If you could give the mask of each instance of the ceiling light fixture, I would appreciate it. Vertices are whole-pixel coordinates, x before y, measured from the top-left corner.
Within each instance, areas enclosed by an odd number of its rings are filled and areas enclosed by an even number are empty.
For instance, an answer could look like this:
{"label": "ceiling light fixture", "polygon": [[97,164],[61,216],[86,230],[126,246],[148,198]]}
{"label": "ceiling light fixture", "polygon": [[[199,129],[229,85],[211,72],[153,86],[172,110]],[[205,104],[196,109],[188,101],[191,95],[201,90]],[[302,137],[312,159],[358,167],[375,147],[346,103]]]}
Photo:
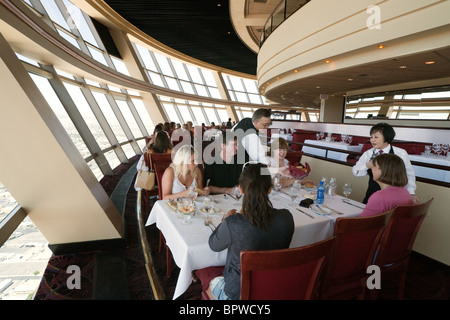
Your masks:
{"label": "ceiling light fixture", "polygon": [[428,64],[433,64],[436,62],[434,61],[426,61],[425,64],[430,65]]}
{"label": "ceiling light fixture", "polygon": [[384,48],[384,45],[378,45],[379,50],[380,49]]}
{"label": "ceiling light fixture", "polygon": [[330,63],[330,60],[328,58],[326,61],[325,59],[325,63]]}
{"label": "ceiling light fixture", "polygon": [[400,65],[399,68],[401,69],[405,69],[408,67],[405,65]]}

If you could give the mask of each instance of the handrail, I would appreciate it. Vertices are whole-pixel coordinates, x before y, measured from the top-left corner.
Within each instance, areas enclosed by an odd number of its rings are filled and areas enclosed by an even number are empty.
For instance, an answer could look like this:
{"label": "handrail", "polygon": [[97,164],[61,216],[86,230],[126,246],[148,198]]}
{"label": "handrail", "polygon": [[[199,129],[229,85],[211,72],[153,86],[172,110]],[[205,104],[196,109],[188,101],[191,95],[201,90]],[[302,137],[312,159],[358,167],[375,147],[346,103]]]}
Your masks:
{"label": "handrail", "polygon": [[[262,45],[272,32],[291,15],[311,0],[281,0],[276,6],[263,26],[262,31],[260,36],[259,47],[263,46]],[[279,21],[275,21],[278,24],[274,25],[274,18],[281,18]],[[288,10],[289,6],[292,6],[291,10]],[[270,26],[267,25],[270,21]]]}
{"label": "handrail", "polygon": [[145,266],[155,300],[164,300],[165,298],[164,291],[154,268],[154,264],[151,255],[151,249],[147,239],[145,227],[143,218],[141,205],[142,199],[141,190],[139,190],[137,195],[136,208],[136,212],[138,225],[138,229],[141,247],[144,256],[145,262]]}

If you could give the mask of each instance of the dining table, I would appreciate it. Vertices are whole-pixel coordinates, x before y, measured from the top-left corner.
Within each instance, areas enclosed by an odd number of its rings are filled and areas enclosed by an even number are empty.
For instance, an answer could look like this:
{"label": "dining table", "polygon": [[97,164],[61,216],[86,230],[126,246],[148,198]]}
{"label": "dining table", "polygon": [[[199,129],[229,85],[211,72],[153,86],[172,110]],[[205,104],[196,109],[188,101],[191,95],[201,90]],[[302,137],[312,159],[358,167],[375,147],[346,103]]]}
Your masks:
{"label": "dining table", "polygon": [[[343,150],[344,151],[361,152],[363,144],[351,145],[347,143],[331,141],[321,140],[317,140],[305,139],[304,144],[314,145],[324,147]],[[304,145],[302,149],[303,153],[308,153],[314,155],[320,156],[336,160],[347,161],[348,153],[318,148],[311,146]]]}
{"label": "dining table", "polygon": [[[196,206],[196,212],[187,222],[174,206],[166,200],[157,200],[153,206],[146,222],[146,226],[154,224],[164,234],[166,245],[170,248],[175,263],[180,269],[174,293],[173,299],[177,298],[187,290],[193,279],[193,271],[210,266],[225,266],[227,251],[215,252],[210,249],[208,240],[213,231],[221,223],[226,212],[232,209],[241,210],[242,198],[238,200],[233,195],[223,194],[211,195],[214,206],[213,213],[205,213],[202,204],[203,197],[197,197],[194,202]],[[276,192],[272,192],[269,197],[274,207],[279,209],[283,208],[289,210],[293,216],[295,227],[290,247],[299,247],[318,242],[332,236],[336,219],[340,217],[355,217],[359,216],[365,205],[359,202],[338,195],[326,196],[323,204],[320,209],[313,204],[310,208],[302,207],[298,204],[307,197],[313,197],[315,190],[302,187],[297,189],[297,196],[293,201],[289,194],[289,187]],[[204,221],[212,223],[207,225]]]}
{"label": "dining table", "polygon": [[409,159],[414,162],[419,163],[433,164],[442,166],[447,167],[447,170],[422,166],[414,164],[412,165],[414,169],[416,176],[445,182],[450,182],[450,157],[441,157],[434,155],[414,155],[410,154]]}

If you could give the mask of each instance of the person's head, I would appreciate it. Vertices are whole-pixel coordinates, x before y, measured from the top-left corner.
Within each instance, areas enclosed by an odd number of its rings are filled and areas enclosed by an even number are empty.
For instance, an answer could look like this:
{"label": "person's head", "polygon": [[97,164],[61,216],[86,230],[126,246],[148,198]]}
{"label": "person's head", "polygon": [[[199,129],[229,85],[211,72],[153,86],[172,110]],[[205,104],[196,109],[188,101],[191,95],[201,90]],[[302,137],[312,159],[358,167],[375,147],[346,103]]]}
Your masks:
{"label": "person's head", "polygon": [[154,142],[151,148],[156,153],[165,153],[170,149],[172,149],[172,145],[169,137],[168,136],[165,132],[158,132],[157,131],[155,139],[154,137]]}
{"label": "person's head", "polygon": [[187,144],[182,146],[177,150],[173,159],[173,164],[176,176],[180,174],[184,177],[190,172],[195,178],[195,170],[197,166],[194,161],[194,149],[191,145]]}
{"label": "person's head", "polygon": [[162,131],[162,127],[163,128],[161,124],[157,124],[154,129],[153,135],[154,134],[155,134],[160,131]]}
{"label": "person's head", "polygon": [[272,186],[271,176],[267,168],[267,165],[260,163],[253,163],[255,164],[248,163],[244,167],[239,179],[239,185],[240,189],[243,194],[242,209],[242,214],[254,225],[264,230],[268,228],[272,214],[272,204],[269,199],[269,194],[271,190]]}
{"label": "person's head", "polygon": [[229,131],[222,130],[222,140],[221,144],[222,152],[225,152],[225,155],[228,157],[234,156],[237,152],[237,137],[233,132]]}
{"label": "person's head", "polygon": [[253,124],[257,130],[267,129],[271,124],[271,118],[270,120],[271,114],[271,109],[261,108],[255,111],[252,117],[252,120]]}
{"label": "person's head", "polygon": [[389,144],[392,142],[395,136],[395,132],[392,126],[386,123],[378,123],[371,128],[370,133],[370,141],[373,147],[377,149],[384,149]]}
{"label": "person's head", "polygon": [[271,149],[273,154],[272,156],[276,159],[281,158],[285,158],[288,150],[288,142],[283,138],[277,138],[273,140],[271,144]]}
{"label": "person's head", "polygon": [[398,156],[394,154],[384,153],[374,158],[373,161],[374,166],[372,169],[373,177],[374,181],[383,183],[387,185],[393,186],[404,187],[408,182],[405,165],[402,159]]}

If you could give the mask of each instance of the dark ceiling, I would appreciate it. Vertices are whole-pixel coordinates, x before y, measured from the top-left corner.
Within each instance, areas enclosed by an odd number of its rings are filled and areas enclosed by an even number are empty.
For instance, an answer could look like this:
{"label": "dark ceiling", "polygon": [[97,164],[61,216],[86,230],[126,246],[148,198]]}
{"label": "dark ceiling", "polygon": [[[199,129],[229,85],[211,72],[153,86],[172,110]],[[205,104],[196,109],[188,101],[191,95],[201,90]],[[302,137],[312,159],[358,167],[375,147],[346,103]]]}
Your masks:
{"label": "dark ceiling", "polygon": [[136,27],[161,43],[185,54],[208,63],[228,69],[249,74],[256,75],[257,55],[245,45],[235,33],[230,18],[228,0],[104,0],[108,5],[120,15]]}

